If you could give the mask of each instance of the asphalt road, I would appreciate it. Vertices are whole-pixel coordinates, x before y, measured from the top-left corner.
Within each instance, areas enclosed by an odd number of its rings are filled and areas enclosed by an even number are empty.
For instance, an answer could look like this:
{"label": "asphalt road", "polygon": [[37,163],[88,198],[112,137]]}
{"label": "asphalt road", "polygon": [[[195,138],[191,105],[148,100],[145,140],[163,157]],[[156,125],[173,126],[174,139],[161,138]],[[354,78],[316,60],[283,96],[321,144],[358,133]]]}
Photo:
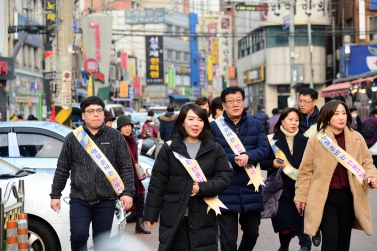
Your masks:
{"label": "asphalt road", "polygon": [[[372,212],[372,216],[374,220],[373,229],[374,235],[370,236],[367,236],[364,231],[356,230],[352,230],[351,245],[350,251],[377,251],[377,237],[376,239],[377,231],[377,190],[371,190],[371,195],[369,199]],[[135,223],[128,223],[124,235],[124,246],[126,251],[130,250],[143,251],[154,251],[158,250],[158,222],[150,235],[135,234]],[[260,234],[254,251],[277,251],[279,247],[279,242],[278,235],[274,233],[270,219],[262,219],[260,227]],[[299,249],[298,239],[295,238],[291,241],[290,250],[295,251]],[[128,249],[128,248],[132,239],[132,243],[139,243],[139,245],[135,245],[132,249]],[[321,247],[316,247],[312,246],[312,251],[319,251]],[[240,240],[242,233],[239,227],[238,231]],[[139,249],[134,249],[136,247]]]}

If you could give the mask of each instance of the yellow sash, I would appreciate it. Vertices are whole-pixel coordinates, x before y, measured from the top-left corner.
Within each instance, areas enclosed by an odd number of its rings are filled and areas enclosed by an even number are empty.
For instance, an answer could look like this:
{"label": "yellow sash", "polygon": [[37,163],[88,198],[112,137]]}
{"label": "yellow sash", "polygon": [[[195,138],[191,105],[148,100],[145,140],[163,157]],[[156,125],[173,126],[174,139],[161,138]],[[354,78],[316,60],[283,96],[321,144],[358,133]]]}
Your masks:
{"label": "yellow sash", "polygon": [[315,124],[312,124],[308,130],[304,133],[304,136],[309,138],[310,137],[316,134],[317,132],[317,123],[313,123]]}
{"label": "yellow sash", "polygon": [[359,182],[363,185],[363,180],[365,176],[365,171],[363,167],[351,156],[344,150],[340,147],[338,146],[336,142],[335,142],[322,131],[321,131],[316,134],[316,136],[318,140],[321,144],[330,154],[334,156],[336,160],[348,170],[356,176]]}
{"label": "yellow sash", "polygon": [[81,126],[76,129],[73,132],[75,136],[81,145],[101,170],[106,176],[112,187],[117,195],[120,195],[124,190],[124,184],[122,180],[117,172],[110,162],[98,147],[95,143],[89,136],[82,126]]}
{"label": "yellow sash", "polygon": [[[221,132],[234,153],[237,156],[246,151],[242,143],[238,137],[237,134],[232,131],[226,123],[223,116],[219,117],[215,121]],[[253,167],[255,166],[251,164],[244,167],[244,168],[250,179],[251,180],[248,182],[248,186],[249,184],[253,184],[255,188],[255,191],[258,191],[260,185],[266,186],[265,185],[265,184],[262,177],[260,168],[257,164],[257,167]]]}
{"label": "yellow sash", "polygon": [[297,176],[298,170],[292,166],[292,165],[288,160],[283,152],[276,145],[277,140],[273,140],[273,138],[274,134],[271,134],[267,136],[268,139],[272,149],[274,153],[276,158],[278,158],[283,159],[286,166],[287,167],[283,168],[283,172],[290,178],[293,180],[297,180]]}
{"label": "yellow sash", "polygon": [[[202,170],[197,161],[198,160],[192,159],[188,159],[186,158],[182,155],[176,152],[172,151],[174,155],[182,164],[195,182],[206,182],[207,180]],[[208,198],[203,198],[203,199],[207,204],[208,205],[207,212],[208,213],[210,209],[214,210],[216,215],[221,214],[220,209],[220,207],[227,209],[227,207],[222,203],[218,197],[219,196],[214,196],[216,197]],[[171,140],[167,142],[166,142],[170,147],[171,141]]]}

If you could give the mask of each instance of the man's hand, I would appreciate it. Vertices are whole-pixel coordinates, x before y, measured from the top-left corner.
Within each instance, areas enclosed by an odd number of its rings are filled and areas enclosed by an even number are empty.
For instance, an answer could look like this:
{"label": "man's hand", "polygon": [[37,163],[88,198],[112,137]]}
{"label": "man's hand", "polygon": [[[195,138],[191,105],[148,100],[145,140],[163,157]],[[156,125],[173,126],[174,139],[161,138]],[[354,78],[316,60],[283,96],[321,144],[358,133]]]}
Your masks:
{"label": "man's hand", "polygon": [[51,201],[50,205],[52,209],[56,212],[60,210],[61,204],[61,200],[59,199],[51,199]]}
{"label": "man's hand", "polygon": [[199,183],[195,182],[193,184],[192,194],[191,192],[191,197],[195,196],[199,193],[199,189],[200,189],[198,184]]}
{"label": "man's hand", "polygon": [[153,229],[154,227],[154,222],[146,221],[147,223],[147,225],[149,229]]}
{"label": "man's hand", "polygon": [[234,159],[236,164],[241,167],[243,167],[247,165],[248,163],[248,159],[249,159],[248,155],[244,154],[242,154],[240,155],[235,157],[235,159]]}
{"label": "man's hand", "polygon": [[129,196],[125,195],[124,194],[121,198],[121,205],[124,211],[126,211],[130,209],[132,207],[133,203],[133,198]]}

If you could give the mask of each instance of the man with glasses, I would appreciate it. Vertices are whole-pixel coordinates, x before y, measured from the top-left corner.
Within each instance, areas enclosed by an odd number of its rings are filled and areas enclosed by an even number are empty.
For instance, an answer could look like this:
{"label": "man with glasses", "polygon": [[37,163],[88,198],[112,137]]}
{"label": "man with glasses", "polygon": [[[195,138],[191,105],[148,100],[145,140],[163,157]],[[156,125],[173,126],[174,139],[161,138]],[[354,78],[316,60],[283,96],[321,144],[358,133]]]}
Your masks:
{"label": "man with glasses", "polygon": [[[236,86],[232,86],[223,90],[221,94],[221,98],[224,111],[223,116],[212,122],[211,125],[218,143],[223,147],[234,170],[234,176],[231,184],[223,193],[219,195],[219,199],[226,205],[227,209],[221,208],[221,215],[217,215],[220,229],[220,242],[222,251],[248,251],[253,249],[259,235],[259,228],[261,217],[261,213],[264,209],[260,186],[254,187],[253,184],[248,185],[250,178],[247,171],[251,164],[255,165],[268,156],[270,149],[265,132],[264,128],[259,120],[249,117],[244,110],[244,104],[245,94],[244,90]],[[237,250],[238,222],[241,226],[243,233],[242,239]],[[236,155],[234,148],[239,149]],[[238,148],[241,144],[243,147]]]}
{"label": "man with glasses", "polygon": [[[301,90],[298,100],[297,104],[299,108],[302,113],[302,117],[300,120],[300,124],[299,126],[302,132],[306,132],[312,125],[317,123],[319,112],[317,105],[316,107],[318,96],[318,92],[311,88],[306,88]],[[321,241],[321,236],[319,230],[316,235],[313,237],[312,241],[311,240],[310,236],[302,232],[297,234],[299,241],[299,245],[301,246],[300,251],[312,250],[311,249],[312,242],[315,246],[319,246]]]}
{"label": "man with glasses", "polygon": [[298,100],[297,104],[299,108],[303,115],[303,117],[300,121],[300,128],[303,132],[307,131],[310,127],[312,125],[316,123],[318,119],[319,110],[316,105],[317,103],[318,96],[318,92],[315,90],[311,88],[306,88],[301,90]]}
{"label": "man with glasses", "polygon": [[[99,239],[110,236],[117,198],[120,193],[123,210],[131,209],[134,192],[134,179],[133,166],[127,146],[121,133],[117,130],[105,125],[104,102],[98,97],[92,96],[85,99],[80,105],[84,122],[82,126],[75,130],[76,135],[72,132],[66,136],[58,161],[53,181],[51,195],[51,208],[59,213],[61,204],[60,198],[69,176],[71,177],[70,205],[70,213],[71,247],[72,251],[78,251],[87,250],[87,243],[90,223],[92,223],[94,250],[98,250]],[[79,144],[88,140],[89,143]],[[100,159],[100,165],[95,160]],[[117,188],[115,193],[113,184]],[[110,176],[109,181],[106,175]],[[81,135],[86,135],[81,139]]]}

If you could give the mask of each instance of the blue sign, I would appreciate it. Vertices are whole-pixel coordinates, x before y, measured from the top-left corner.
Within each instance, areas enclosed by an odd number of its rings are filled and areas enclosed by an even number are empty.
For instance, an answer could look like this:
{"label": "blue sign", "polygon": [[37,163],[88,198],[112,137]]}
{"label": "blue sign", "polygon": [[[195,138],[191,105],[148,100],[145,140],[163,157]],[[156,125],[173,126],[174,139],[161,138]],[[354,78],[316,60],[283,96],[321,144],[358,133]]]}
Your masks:
{"label": "blue sign", "polygon": [[[26,40],[25,39],[25,43],[36,47],[41,47],[42,42],[41,35],[39,34],[29,34]],[[17,25],[22,27],[25,25],[27,18],[21,14],[19,12],[18,14],[18,21]],[[19,38],[20,40],[24,33],[24,31],[19,31],[18,34],[18,40]],[[34,21],[31,21],[31,25],[40,25],[40,24]]]}
{"label": "blue sign", "polygon": [[198,23],[198,18],[197,14],[193,13],[189,13],[190,29],[190,35],[191,33],[190,40],[190,66],[191,70],[190,77],[190,83],[191,87],[199,87],[200,85],[199,72],[199,60],[200,62],[199,55],[198,40],[198,36],[196,32],[196,27]]}
{"label": "blue sign", "polygon": [[290,17],[288,16],[283,19],[283,23],[282,26],[283,30],[289,28],[290,24]]}
{"label": "blue sign", "polygon": [[377,45],[373,45],[369,44],[370,45],[347,45],[350,49],[346,51],[346,46],[342,46],[340,49],[340,58],[339,62],[340,70],[340,76],[342,77],[358,75],[377,70]]}

